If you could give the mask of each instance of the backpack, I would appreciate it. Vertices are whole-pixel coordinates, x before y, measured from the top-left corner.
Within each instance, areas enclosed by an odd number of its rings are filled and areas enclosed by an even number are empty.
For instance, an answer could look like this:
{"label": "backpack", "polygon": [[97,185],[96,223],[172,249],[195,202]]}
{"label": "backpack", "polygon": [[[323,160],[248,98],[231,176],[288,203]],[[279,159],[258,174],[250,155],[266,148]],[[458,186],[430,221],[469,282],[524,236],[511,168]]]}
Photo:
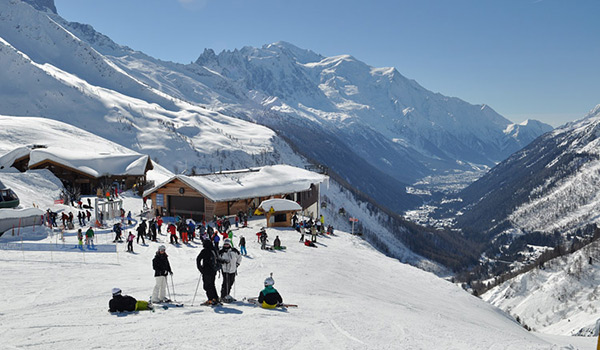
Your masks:
{"label": "backpack", "polygon": [[218,256],[214,249],[211,249],[211,252],[210,265],[213,266],[213,271],[216,272],[221,271],[222,267],[221,260]]}

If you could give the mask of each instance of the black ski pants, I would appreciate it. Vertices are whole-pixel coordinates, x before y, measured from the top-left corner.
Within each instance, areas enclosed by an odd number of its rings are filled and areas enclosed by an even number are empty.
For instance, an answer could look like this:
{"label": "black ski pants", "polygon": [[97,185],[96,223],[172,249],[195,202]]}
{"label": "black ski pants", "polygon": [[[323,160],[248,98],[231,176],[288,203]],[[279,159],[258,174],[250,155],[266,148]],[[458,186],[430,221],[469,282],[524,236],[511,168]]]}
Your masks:
{"label": "black ski pants", "polygon": [[202,274],[203,284],[203,289],[205,290],[208,300],[218,299],[218,295],[215,286],[216,272],[214,273],[204,273]]}
{"label": "black ski pants", "polygon": [[223,279],[221,291],[221,298],[223,298],[226,296],[230,295],[230,292],[233,285],[235,281],[235,273],[224,273],[223,271],[222,276],[223,274]]}

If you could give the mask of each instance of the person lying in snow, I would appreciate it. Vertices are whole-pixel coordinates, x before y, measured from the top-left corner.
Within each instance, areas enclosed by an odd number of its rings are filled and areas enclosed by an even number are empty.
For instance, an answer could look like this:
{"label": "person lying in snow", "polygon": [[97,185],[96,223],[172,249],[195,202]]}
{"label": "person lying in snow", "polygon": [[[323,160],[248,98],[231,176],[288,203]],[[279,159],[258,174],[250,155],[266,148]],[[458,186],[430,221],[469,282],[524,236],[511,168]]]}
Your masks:
{"label": "person lying in snow", "polygon": [[112,294],[113,298],[109,302],[109,312],[139,311],[146,310],[151,310],[153,309],[152,305],[145,301],[139,301],[132,297],[127,295],[123,296],[120,288],[112,288]]}
{"label": "person lying in snow", "polygon": [[307,246],[313,247],[317,247],[315,243],[307,239],[304,241],[304,245]]}

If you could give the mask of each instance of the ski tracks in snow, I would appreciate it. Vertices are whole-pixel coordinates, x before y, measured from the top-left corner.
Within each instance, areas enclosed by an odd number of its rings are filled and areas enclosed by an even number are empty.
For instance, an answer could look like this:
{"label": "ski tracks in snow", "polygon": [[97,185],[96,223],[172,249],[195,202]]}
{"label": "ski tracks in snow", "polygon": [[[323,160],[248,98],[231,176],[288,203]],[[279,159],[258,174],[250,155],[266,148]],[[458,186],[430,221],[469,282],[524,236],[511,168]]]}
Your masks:
{"label": "ski tracks in snow", "polygon": [[349,333],[339,326],[334,320],[330,320],[331,325],[341,334],[348,338],[349,339],[364,345],[368,345],[367,344],[360,340],[354,337]]}

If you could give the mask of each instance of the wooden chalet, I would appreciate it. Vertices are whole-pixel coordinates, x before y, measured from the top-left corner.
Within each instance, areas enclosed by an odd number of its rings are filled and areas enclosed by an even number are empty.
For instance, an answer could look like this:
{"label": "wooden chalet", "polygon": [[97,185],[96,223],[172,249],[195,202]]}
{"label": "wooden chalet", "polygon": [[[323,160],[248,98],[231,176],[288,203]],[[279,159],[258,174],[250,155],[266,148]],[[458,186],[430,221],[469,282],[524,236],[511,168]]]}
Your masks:
{"label": "wooden chalet", "polygon": [[156,215],[167,216],[179,216],[183,218],[191,218],[195,220],[212,219],[214,215],[221,216],[234,215],[241,211],[247,213],[252,212],[265,200],[273,198],[285,198],[298,203],[301,209],[313,212],[316,218],[318,208],[320,183],[329,180],[327,176],[315,173],[302,169],[285,165],[275,165],[266,167],[224,172],[195,176],[177,175],[152,189],[145,192],[144,196],[150,197]]}

